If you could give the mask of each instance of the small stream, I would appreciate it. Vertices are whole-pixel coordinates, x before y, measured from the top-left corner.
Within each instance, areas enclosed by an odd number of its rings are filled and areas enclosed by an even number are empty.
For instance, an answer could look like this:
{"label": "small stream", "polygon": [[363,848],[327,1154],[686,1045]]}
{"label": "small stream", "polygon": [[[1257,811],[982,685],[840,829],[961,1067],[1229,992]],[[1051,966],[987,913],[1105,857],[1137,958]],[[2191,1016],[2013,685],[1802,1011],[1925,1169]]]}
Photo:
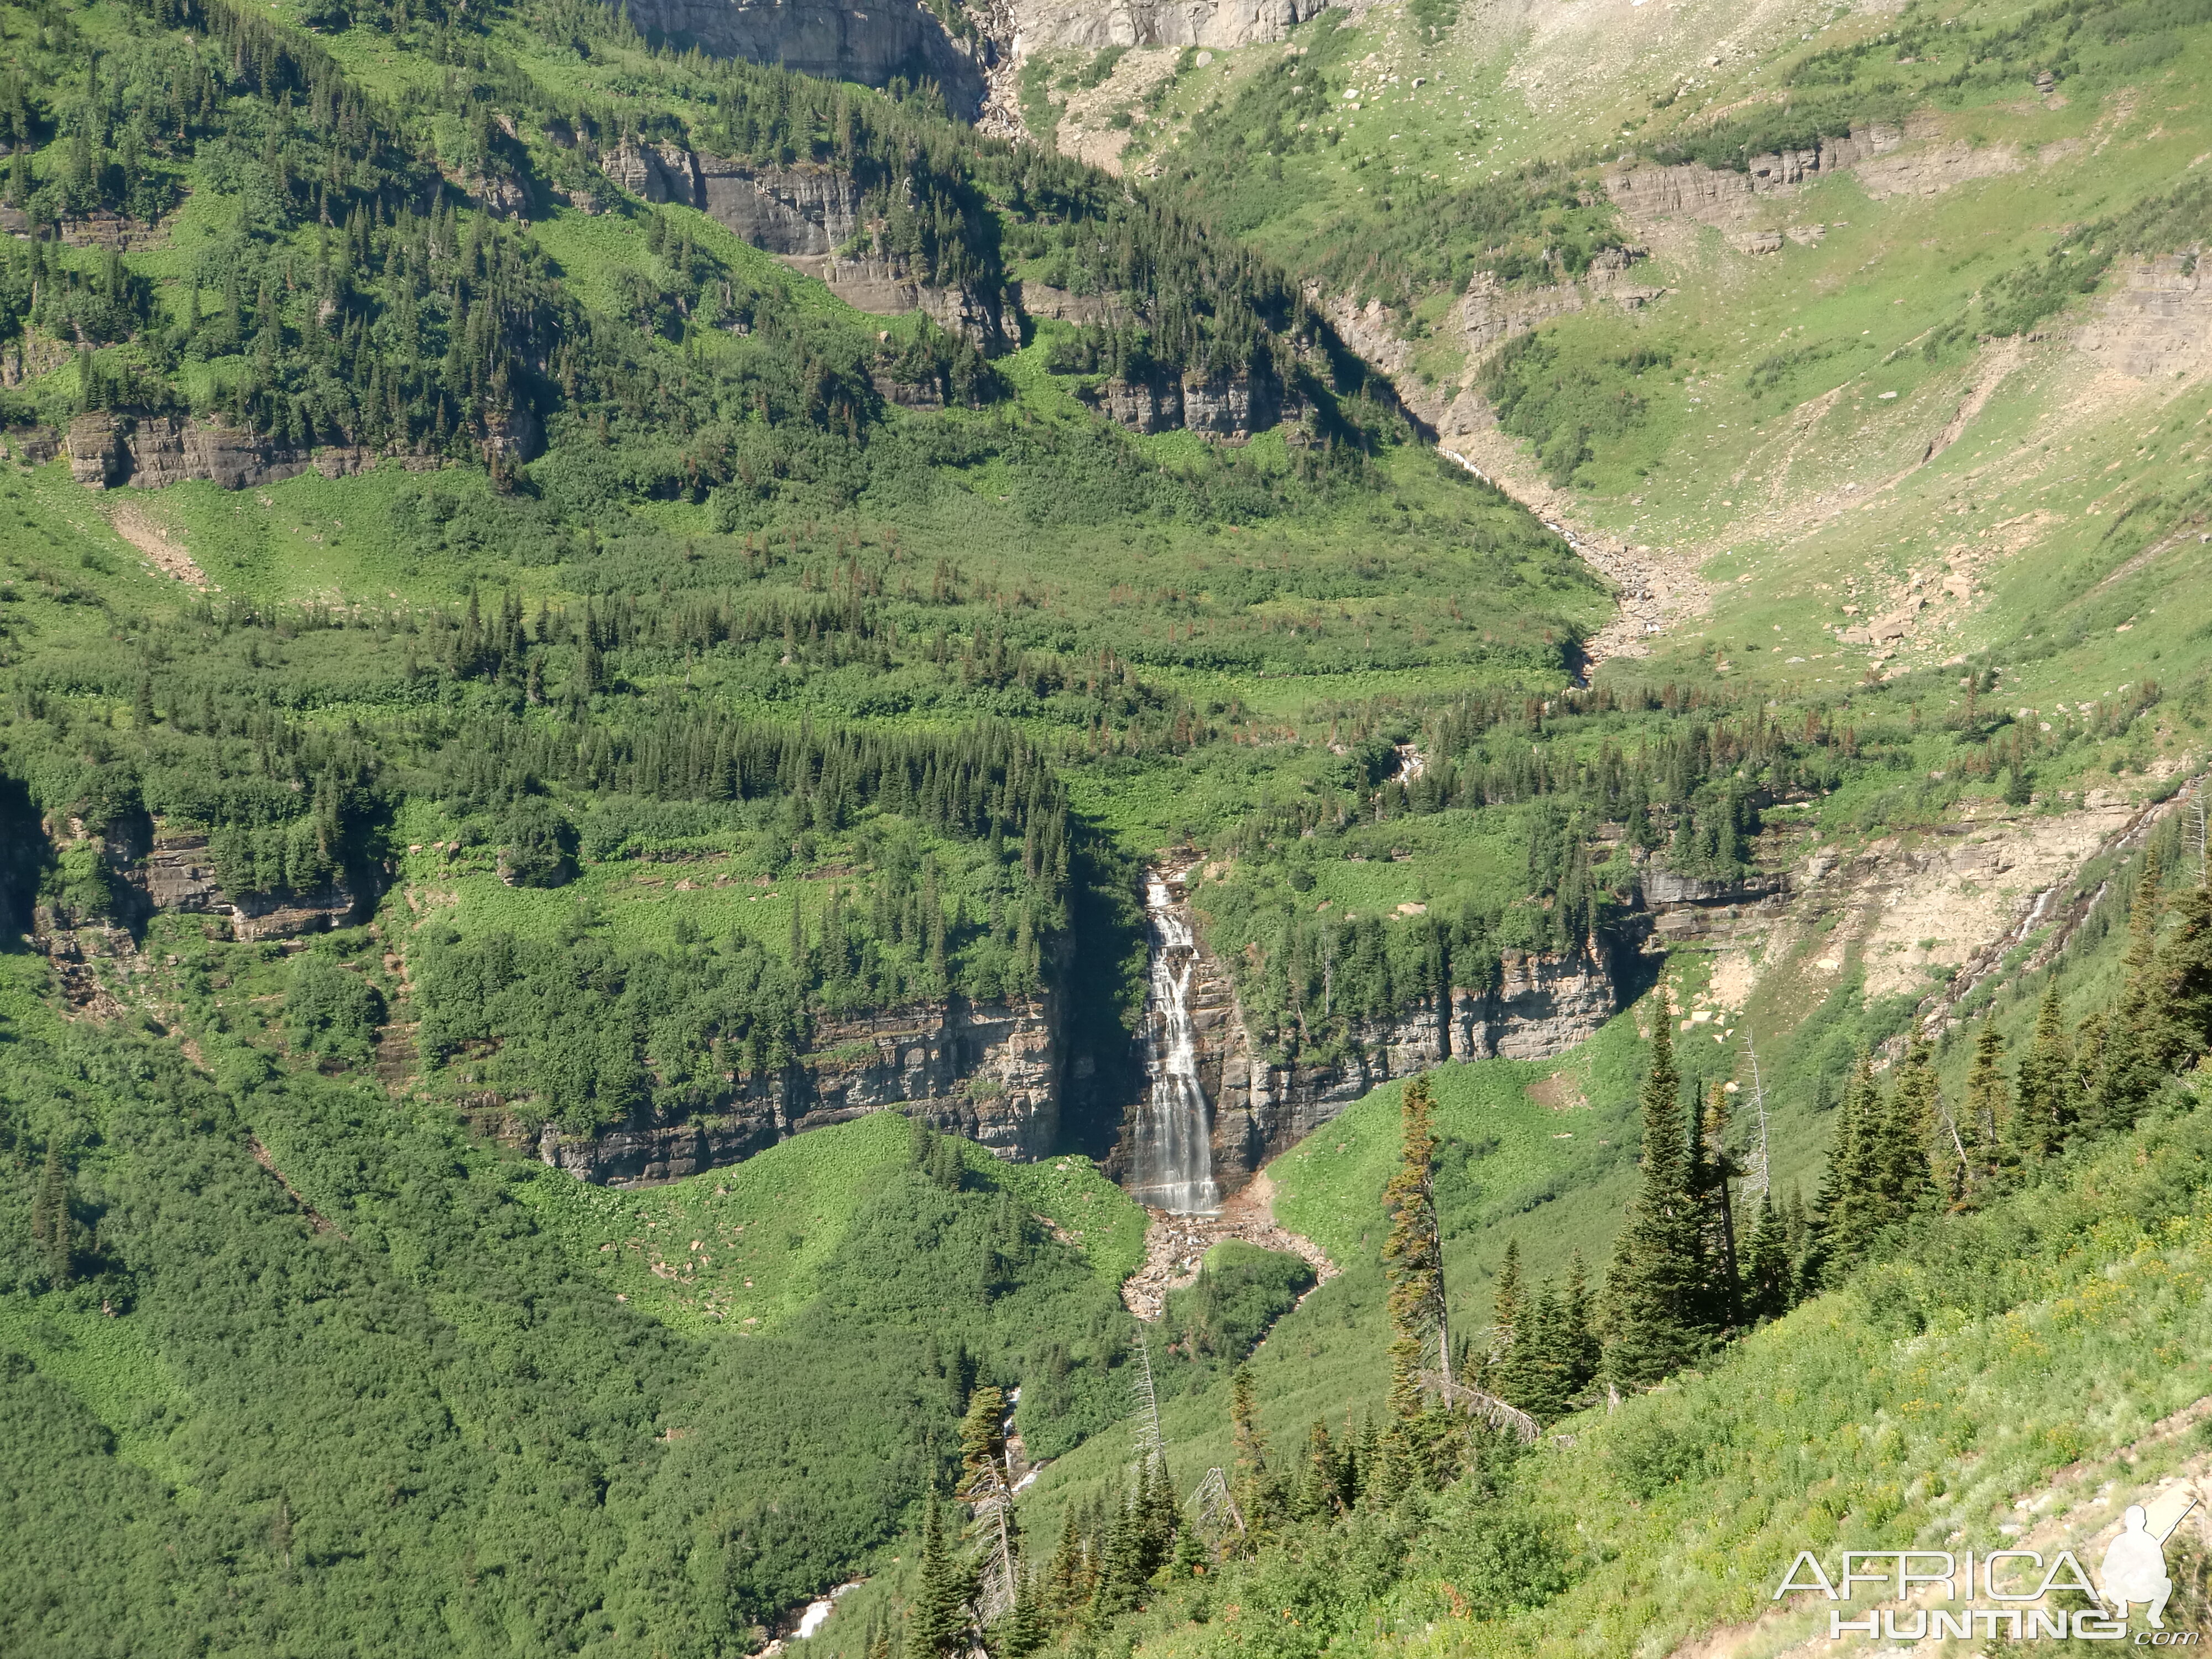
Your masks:
{"label": "small stream", "polygon": [[1133,1128],[1130,1191],[1141,1203],[1176,1214],[1211,1214],[1219,1210],[1221,1194],[1212,1173],[1209,1112],[1199,1074],[1197,1035],[1188,1001],[1199,964],[1194,934],[1181,890],[1181,876],[1153,872],[1147,876],[1146,902],[1151,942],[1146,1034],[1148,1089]]}

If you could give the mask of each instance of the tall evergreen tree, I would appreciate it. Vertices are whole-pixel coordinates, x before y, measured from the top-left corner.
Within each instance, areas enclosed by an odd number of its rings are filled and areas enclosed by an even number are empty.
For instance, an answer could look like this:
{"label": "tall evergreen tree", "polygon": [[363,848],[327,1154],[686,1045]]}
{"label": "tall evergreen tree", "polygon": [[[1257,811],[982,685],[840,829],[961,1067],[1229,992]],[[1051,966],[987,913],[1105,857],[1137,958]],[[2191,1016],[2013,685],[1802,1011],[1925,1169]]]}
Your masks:
{"label": "tall evergreen tree", "polygon": [[1643,1136],[1638,1191],[1619,1237],[1606,1287],[1611,1330],[1605,1357],[1607,1371],[1618,1382],[1635,1388],[1653,1385],[1696,1357],[1705,1344],[1704,1315],[1710,1281],[1704,1238],[1704,1212],[1698,1195],[1691,1191],[1690,1139],[1672,1048],[1672,1012],[1662,988],[1654,1000],[1651,1064],[1641,1092]]}
{"label": "tall evergreen tree", "polygon": [[1517,1238],[1509,1239],[1493,1290],[1493,1315],[1489,1340],[1485,1347],[1484,1358],[1490,1364],[1502,1364],[1516,1341],[1521,1320],[1525,1288],[1522,1280]]}
{"label": "tall evergreen tree", "polygon": [[1317,1417],[1310,1426],[1304,1464],[1291,1505],[1291,1514],[1301,1521],[1332,1516],[1342,1508],[1341,1476],[1338,1458],[1324,1421]]}
{"label": "tall evergreen tree", "polygon": [[1987,1203],[2009,1188],[2018,1161],[2018,1136],[2002,1062],[2006,1046],[1992,1019],[1985,1017],[1976,1036],[1974,1056],[1967,1077],[1965,1105],[1957,1125],[1967,1154],[1962,1189],[1954,1192],[1954,1202]]}
{"label": "tall evergreen tree", "polygon": [[1727,1096],[1723,1086],[1717,1081],[1705,1094],[1704,1108],[1692,1143],[1690,1189],[1698,1196],[1703,1213],[1705,1258],[1708,1265],[1705,1323],[1716,1329],[1729,1329],[1739,1322],[1741,1296],[1735,1219],[1729,1182],[1743,1172],[1726,1148]]}
{"label": "tall evergreen tree", "polygon": [[1938,1198],[1929,1152],[1945,1112],[1927,1041],[1917,1038],[1911,1044],[1892,1090],[1873,1164],[1880,1226],[1893,1226],[1933,1208]]}
{"label": "tall evergreen tree", "polygon": [[1009,1613],[1021,1588],[1018,1533],[1006,1466],[1005,1400],[1000,1389],[986,1386],[973,1390],[959,1434],[963,1474],[957,1496],[969,1506],[973,1517],[970,1530],[975,1557],[974,1575],[979,1588],[979,1612],[988,1624]]}
{"label": "tall evergreen tree", "polygon": [[1392,1226],[1382,1251],[1391,1330],[1389,1400],[1394,1416],[1407,1423],[1423,1413],[1422,1362],[1431,1335],[1441,1343],[1440,1366],[1447,1370],[1451,1363],[1440,1238],[1433,1200],[1433,1166],[1437,1139],[1432,1128],[1432,1095],[1427,1077],[1417,1075],[1406,1083],[1401,1106],[1401,1160],[1383,1195]]}
{"label": "tall evergreen tree", "polygon": [[2212,884],[2201,884],[2181,893],[2172,903],[2177,924],[2161,947],[2160,960],[2160,994],[2170,1027],[2166,1060],[2170,1070],[2179,1071],[2199,1060],[2212,1046]]}
{"label": "tall evergreen tree", "polygon": [[908,1614],[908,1646],[917,1659],[950,1659],[966,1653],[970,1638],[969,1603],[972,1589],[970,1577],[951,1548],[946,1537],[936,1490],[933,1486],[927,1498],[917,1593]]}
{"label": "tall evergreen tree", "polygon": [[1865,1133],[1880,1108],[1870,1056],[1863,1056],[1858,1070],[1838,1104],[1827,1158],[1815,1195],[1802,1273],[1804,1293],[1810,1293],[1833,1283],[1855,1263],[1864,1242],[1868,1176],[1866,1168]]}
{"label": "tall evergreen tree", "polygon": [[2028,1050],[2020,1061],[2016,1074],[2015,1109],[2021,1153],[2028,1159],[2040,1161],[2057,1155],[2079,1115],[2074,1062],[2056,975],[2046,986]]}
{"label": "tall evergreen tree", "polygon": [[2112,1016],[2103,1064],[2088,1109],[2094,1131],[2103,1134],[2131,1127],[2162,1085],[2176,1046],[2160,982],[2158,936],[2164,905],[2160,851],[2154,842],[2148,850],[2130,904],[2130,933],[2121,995]]}
{"label": "tall evergreen tree", "polygon": [[1746,1247],[1744,1270],[1744,1313],[1747,1320],[1756,1322],[1778,1318],[1791,1304],[1794,1285],[1786,1218],[1775,1207],[1771,1189],[1763,1197]]}
{"label": "tall evergreen tree", "polygon": [[1579,1395],[1601,1372],[1602,1355],[1595,1329],[1587,1264],[1579,1248],[1571,1251],[1563,1305],[1563,1340],[1571,1395]]}
{"label": "tall evergreen tree", "polygon": [[1279,1510],[1276,1480],[1268,1462],[1267,1442],[1258,1419],[1255,1380],[1248,1366],[1240,1366],[1231,1377],[1231,1401],[1233,1464],[1230,1479],[1230,1493],[1244,1521],[1248,1540],[1271,1530]]}
{"label": "tall evergreen tree", "polygon": [[49,1280],[55,1288],[65,1287],[70,1281],[75,1243],[75,1227],[70,1211],[70,1184],[58,1141],[50,1139],[40,1183],[33,1199],[31,1219],[33,1241],[41,1249],[46,1259]]}

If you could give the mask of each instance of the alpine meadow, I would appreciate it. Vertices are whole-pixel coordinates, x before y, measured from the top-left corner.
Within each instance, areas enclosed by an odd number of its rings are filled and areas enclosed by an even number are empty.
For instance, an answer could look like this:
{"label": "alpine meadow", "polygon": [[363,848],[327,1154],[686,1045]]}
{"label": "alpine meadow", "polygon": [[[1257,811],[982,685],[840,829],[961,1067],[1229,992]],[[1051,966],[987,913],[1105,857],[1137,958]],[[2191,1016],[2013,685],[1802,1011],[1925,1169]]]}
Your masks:
{"label": "alpine meadow", "polygon": [[2212,1637],[2212,0],[0,0],[0,1652],[13,1659],[1737,1659],[2195,1646]]}

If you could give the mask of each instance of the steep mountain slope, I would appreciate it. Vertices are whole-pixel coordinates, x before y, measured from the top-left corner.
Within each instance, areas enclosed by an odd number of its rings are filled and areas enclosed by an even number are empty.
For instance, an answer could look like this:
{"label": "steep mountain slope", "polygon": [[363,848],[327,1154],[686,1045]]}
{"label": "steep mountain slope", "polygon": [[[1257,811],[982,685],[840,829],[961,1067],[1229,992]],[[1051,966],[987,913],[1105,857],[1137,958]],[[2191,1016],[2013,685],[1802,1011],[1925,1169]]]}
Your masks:
{"label": "steep mountain slope", "polygon": [[[339,1642],[404,1651],[750,1652],[805,1599],[866,1573],[817,1642],[923,1650],[916,1533],[981,1389],[1012,1389],[1031,1566],[1075,1523],[1050,1620],[999,1645],[1633,1650],[1753,1613],[1741,1565],[1794,1537],[1937,1539],[2067,1468],[2090,1488],[2124,1448],[2191,1472],[2203,1152],[2188,1074],[2003,1197],[1900,1224],[1857,1278],[1810,1270],[1830,1210],[1791,1208],[1785,1255],[1814,1300],[1732,1316],[1705,1371],[1577,1422],[1530,1455],[1478,1437],[1463,1480],[1329,1523],[1322,1486],[1276,1549],[1214,1563],[1188,1504],[1181,1574],[1107,1573],[1134,1377],[1150,1376],[1180,1493],[1231,1452],[1229,1372],[1249,1355],[1278,1475],[1316,1418],[1337,1435],[1387,1402],[1381,1199],[1406,1074],[1434,1070],[1452,1328],[1483,1331],[1508,1246],[1547,1285],[1581,1251],[1595,1289],[1637,1182],[1655,981],[1674,997],[1686,1091],[1717,1100],[1716,1148],[1814,1203],[1864,1054],[1963,1107],[1983,1014],[2018,1070],[2053,983],[2088,1084],[2133,972],[2123,938],[2145,843],[2201,879],[2194,803],[2207,708],[2197,426],[2209,405],[2196,276],[2205,25],[2185,5],[1894,13],[1707,4],[1029,11],[883,17],[826,9],[168,4],[0,9],[9,254],[1,260],[0,916],[0,1390],[27,1567],[0,1596],[11,1652]],[[1278,1216],[1343,1270],[1225,1245],[1141,1328],[1116,1292],[1145,1254],[1123,1130],[1144,1090],[1142,868],[1175,870],[1201,940],[1203,1056],[1222,1179],[1267,1170]],[[986,99],[1121,176],[963,125]]]}

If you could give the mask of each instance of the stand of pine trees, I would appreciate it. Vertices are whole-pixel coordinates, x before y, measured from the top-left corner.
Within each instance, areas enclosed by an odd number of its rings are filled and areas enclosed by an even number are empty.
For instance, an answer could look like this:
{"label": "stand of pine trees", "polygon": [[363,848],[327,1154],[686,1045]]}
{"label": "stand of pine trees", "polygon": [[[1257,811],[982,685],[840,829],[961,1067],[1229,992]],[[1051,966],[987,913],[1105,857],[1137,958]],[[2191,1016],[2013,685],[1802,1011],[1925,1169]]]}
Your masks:
{"label": "stand of pine trees", "polygon": [[[1986,1018],[1975,1030],[1961,1097],[1946,1098],[1926,1037],[1911,1040],[1885,1079],[1872,1054],[1863,1057],[1837,1110],[1826,1166],[1809,1209],[1796,1194],[1778,1205],[1770,1189],[1740,1224],[1729,1184],[1741,1172],[1725,1147],[1726,1096],[1686,1100],[1673,1055],[1673,1013],[1662,988],[1653,1000],[1650,1066],[1641,1092],[1643,1136],[1638,1190],[1618,1233],[1601,1295],[1589,1306],[1578,1259],[1564,1288],[1531,1291],[1522,1279],[1517,1244],[1510,1245],[1497,1283],[1491,1338],[1468,1376],[1543,1421],[1590,1402],[1592,1388],[1644,1389],[1707,1357],[1717,1346],[1880,1260],[1944,1214],[1984,1207],[2094,1139],[2127,1131],[2156,1109],[2175,1079],[2212,1052],[2212,886],[2171,891],[2164,878],[2167,848],[2154,842],[2128,900],[2129,934],[2119,994],[2110,1007],[2088,1010],[2069,1032],[2057,977],[2046,986],[2027,1050],[2008,1068],[2004,1038]],[[1401,1390],[1402,1356],[1393,1349],[1394,1400]]]}

